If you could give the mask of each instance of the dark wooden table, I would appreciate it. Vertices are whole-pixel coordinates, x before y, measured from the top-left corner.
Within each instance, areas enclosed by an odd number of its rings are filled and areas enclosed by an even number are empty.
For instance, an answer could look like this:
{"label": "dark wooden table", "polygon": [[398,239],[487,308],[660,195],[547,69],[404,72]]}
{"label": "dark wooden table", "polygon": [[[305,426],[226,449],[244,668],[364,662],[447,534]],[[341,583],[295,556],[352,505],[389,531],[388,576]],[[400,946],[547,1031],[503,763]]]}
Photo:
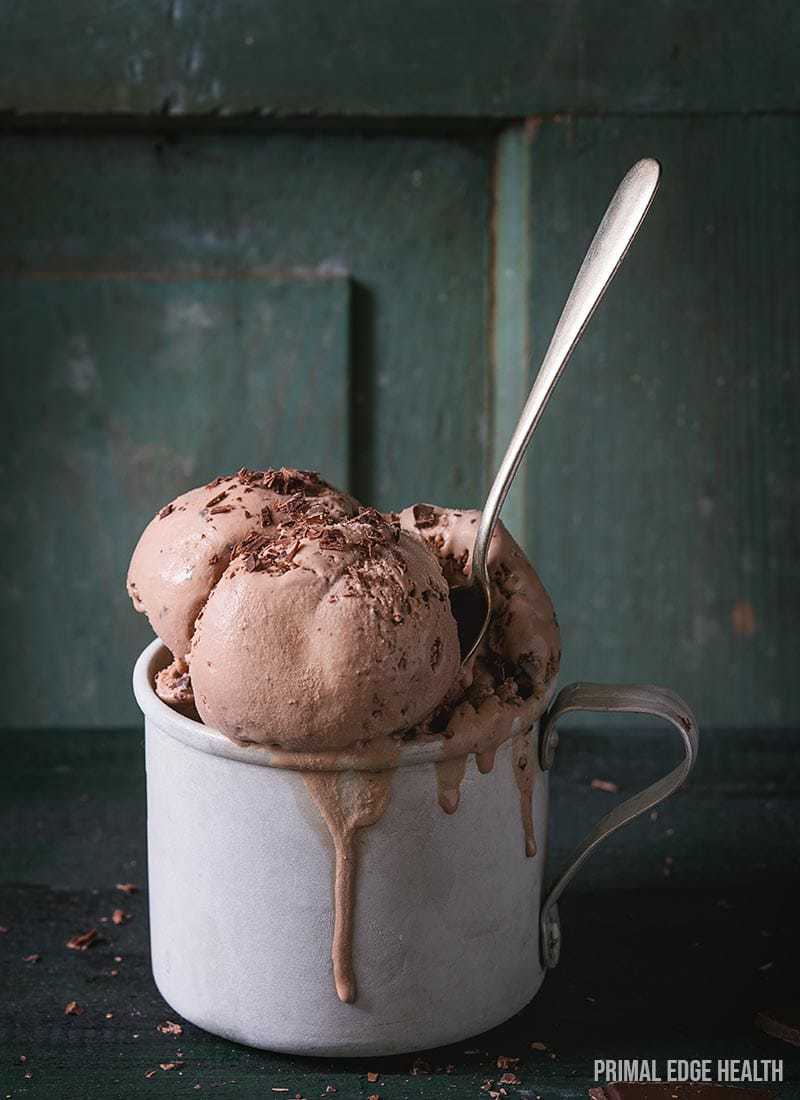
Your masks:
{"label": "dark wooden table", "polygon": [[[243,1048],[184,1024],[182,1036],[160,1034],[156,1025],[176,1018],[157,992],[150,976],[148,955],[143,741],[141,732],[63,731],[4,735],[0,768],[0,811],[3,843],[0,853],[0,959],[3,977],[0,1016],[0,1097],[117,1098],[183,1094],[311,1100],[334,1093],[336,1100],[488,1096],[499,1087],[498,1057],[521,1058],[505,1093],[521,1100],[587,1097],[595,1058],[783,1058],[786,1083],[773,1089],[781,1100],[800,1097],[800,1049],[764,1035],[754,1025],[755,1013],[800,998],[798,852],[800,817],[800,733],[704,731],[700,761],[689,786],[658,812],[618,834],[590,863],[561,905],[564,937],[563,959],[532,1004],[505,1025],[466,1043],[414,1057],[352,1061],[293,1058]],[[591,778],[612,779],[624,795],[664,768],[675,750],[667,734],[641,730],[606,732],[595,727],[564,736],[553,778],[552,870],[559,866],[587,827],[618,796],[590,788]],[[84,952],[65,948],[70,936],[97,927],[98,939]],[[140,891],[128,897],[115,884],[137,883]],[[118,907],[130,917],[117,926],[109,919]],[[77,1015],[64,1014],[70,1000],[83,1010]]]}

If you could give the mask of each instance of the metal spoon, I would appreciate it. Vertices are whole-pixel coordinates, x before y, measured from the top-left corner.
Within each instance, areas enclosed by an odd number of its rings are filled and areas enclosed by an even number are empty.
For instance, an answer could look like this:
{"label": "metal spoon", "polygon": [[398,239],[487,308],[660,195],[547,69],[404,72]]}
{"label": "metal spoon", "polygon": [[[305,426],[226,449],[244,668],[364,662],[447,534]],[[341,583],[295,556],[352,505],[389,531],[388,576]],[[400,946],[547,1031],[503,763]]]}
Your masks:
{"label": "metal spoon", "polygon": [[492,595],[488,570],[488,553],[495,526],[508,491],[543,411],[576,345],[644,219],[657,189],[661,169],[656,159],[642,159],[632,167],[621,182],[610,203],[591,243],[563,310],[526,403],[486,500],[473,547],[471,575],[468,584],[451,592],[461,642],[462,664],[471,657],[485,636],[492,614]]}

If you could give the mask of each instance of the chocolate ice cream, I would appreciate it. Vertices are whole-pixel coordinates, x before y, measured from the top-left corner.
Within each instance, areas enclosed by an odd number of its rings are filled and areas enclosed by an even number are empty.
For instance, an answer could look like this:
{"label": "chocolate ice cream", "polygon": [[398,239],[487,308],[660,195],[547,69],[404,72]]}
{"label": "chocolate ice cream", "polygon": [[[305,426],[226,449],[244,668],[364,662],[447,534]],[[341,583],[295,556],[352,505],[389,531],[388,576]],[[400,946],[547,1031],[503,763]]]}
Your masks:
{"label": "chocolate ice cream", "polygon": [[126,584],[136,610],[146,613],[154,630],[177,659],[187,657],[196,619],[228,563],[234,546],[252,532],[274,533],[298,497],[312,498],[320,512],[341,519],[354,514],[358,506],[350,496],[334,489],[314,473],[289,469],[253,471],[244,468],[235,474],[219,478],[180,496],[161,509],[145,529],[133,553]]}
{"label": "chocolate ice cream", "polygon": [[369,509],[342,521],[300,513],[276,534],[256,533],[235,546],[232,558],[198,617],[189,656],[196,705],[204,721],[237,741],[311,752],[340,749],[412,727],[432,714],[454,680],[459,664],[459,644],[445,580],[438,562],[427,546]]}

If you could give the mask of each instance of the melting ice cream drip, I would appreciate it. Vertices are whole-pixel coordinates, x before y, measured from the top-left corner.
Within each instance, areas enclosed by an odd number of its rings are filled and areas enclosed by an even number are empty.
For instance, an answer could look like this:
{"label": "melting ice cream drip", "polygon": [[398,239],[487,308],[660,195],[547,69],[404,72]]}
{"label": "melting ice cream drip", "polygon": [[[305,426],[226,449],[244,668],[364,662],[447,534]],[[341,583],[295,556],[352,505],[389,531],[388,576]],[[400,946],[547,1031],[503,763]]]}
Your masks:
{"label": "melting ice cream drip", "polygon": [[512,759],[514,776],[519,792],[520,806],[525,842],[526,857],[534,857],[537,852],[533,815],[533,791],[535,776],[533,757],[534,748],[530,732],[515,734],[512,740]]}
{"label": "melting ice cream drip", "polygon": [[[334,898],[334,926],[331,955],[336,993],[343,1003],[352,1004],[356,999],[357,991],[353,958],[353,947],[358,866],[358,832],[375,824],[383,817],[389,802],[391,783],[395,769],[376,772],[358,771],[336,772],[302,772],[304,781],[328,828],[335,851]],[[532,746],[529,732],[512,736],[512,767],[518,789],[527,858],[536,855],[532,805],[534,769],[531,763]],[[446,814],[455,814],[459,804],[461,783],[465,774],[468,758],[466,753],[437,762],[436,769],[439,805]],[[474,755],[479,771],[484,775],[493,769],[497,748]]]}
{"label": "melting ice cream drip", "polygon": [[437,762],[436,767],[438,795],[438,801],[441,808],[446,814],[453,814],[458,807],[460,799],[460,786],[465,774],[468,759],[467,755],[453,757]]}
{"label": "melting ice cream drip", "polygon": [[[520,809],[525,845],[526,857],[534,857],[537,851],[533,815],[533,792],[535,780],[535,767],[532,762],[533,747],[529,732],[512,735],[512,765],[515,782],[519,791]],[[455,813],[460,803],[460,788],[465,775],[468,755],[459,755],[440,761],[436,764],[438,800],[441,809],[448,814]],[[478,771],[485,774],[493,770],[497,749],[475,754]]]}
{"label": "melting ice cream drip", "polygon": [[357,833],[362,829],[375,824],[383,815],[388,804],[393,771],[373,772],[304,772],[303,776],[307,787],[327,824],[334,846],[335,856],[334,903],[334,928],[331,954],[336,992],[343,1003],[353,1003],[356,997],[356,984],[353,963],[353,943],[357,865]]}

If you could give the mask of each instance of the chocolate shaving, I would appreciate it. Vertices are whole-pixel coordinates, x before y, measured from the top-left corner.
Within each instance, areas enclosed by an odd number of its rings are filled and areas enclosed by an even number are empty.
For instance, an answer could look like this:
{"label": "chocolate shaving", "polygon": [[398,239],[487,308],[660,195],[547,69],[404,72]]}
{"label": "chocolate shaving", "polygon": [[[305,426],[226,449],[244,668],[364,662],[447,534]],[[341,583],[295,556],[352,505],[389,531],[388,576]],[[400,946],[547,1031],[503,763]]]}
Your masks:
{"label": "chocolate shaving", "polygon": [[93,928],[83,933],[74,935],[66,942],[65,946],[70,949],[84,951],[88,949],[94,942],[97,938],[98,934],[96,929]]}
{"label": "chocolate shaving", "polygon": [[268,527],[273,525],[273,514],[271,509],[267,504],[261,509],[261,513],[260,515],[262,527]]}
{"label": "chocolate shaving", "polygon": [[417,504],[412,507],[412,512],[417,528],[422,529],[429,528],[437,525],[438,519],[436,511],[432,506],[425,504]]}
{"label": "chocolate shaving", "polygon": [[332,550],[337,551],[343,549],[347,546],[347,540],[342,530],[336,527],[327,529],[320,535],[319,542],[320,548],[324,550]]}
{"label": "chocolate shaving", "polygon": [[271,541],[268,537],[255,532],[251,532],[231,549],[231,559],[248,554],[257,554],[263,549],[271,545]]}
{"label": "chocolate shaving", "polygon": [[316,472],[283,467],[279,469],[270,469],[263,472],[263,483],[265,487],[271,489],[281,495],[288,495],[296,493],[304,493],[311,496],[320,495],[328,486]]}
{"label": "chocolate shaving", "polygon": [[302,492],[298,492],[288,498],[283,507],[284,511],[291,515],[298,515],[303,513],[308,509],[309,505],[305,496]]}
{"label": "chocolate shaving", "polygon": [[228,490],[224,490],[212,498],[206,503],[205,507],[209,509],[225,500],[228,494]]}
{"label": "chocolate shaving", "polygon": [[599,778],[593,778],[590,785],[592,789],[610,793],[616,793],[619,789],[617,784],[612,781]]}
{"label": "chocolate shaving", "polygon": [[381,533],[384,537],[381,541],[386,541],[386,529],[390,526],[379,512],[373,508],[365,508],[356,515],[349,523],[356,523],[369,526],[374,530]]}
{"label": "chocolate shaving", "polygon": [[175,506],[172,502],[161,509],[158,514],[158,518],[161,519],[165,518],[171,514],[175,510]]}
{"label": "chocolate shaving", "polygon": [[183,1034],[183,1029],[181,1024],[166,1019],[163,1023],[157,1025],[157,1029],[161,1034],[179,1036]]}
{"label": "chocolate shaving", "polygon": [[209,509],[209,514],[214,515],[226,513],[233,511],[233,505],[218,505]]}

